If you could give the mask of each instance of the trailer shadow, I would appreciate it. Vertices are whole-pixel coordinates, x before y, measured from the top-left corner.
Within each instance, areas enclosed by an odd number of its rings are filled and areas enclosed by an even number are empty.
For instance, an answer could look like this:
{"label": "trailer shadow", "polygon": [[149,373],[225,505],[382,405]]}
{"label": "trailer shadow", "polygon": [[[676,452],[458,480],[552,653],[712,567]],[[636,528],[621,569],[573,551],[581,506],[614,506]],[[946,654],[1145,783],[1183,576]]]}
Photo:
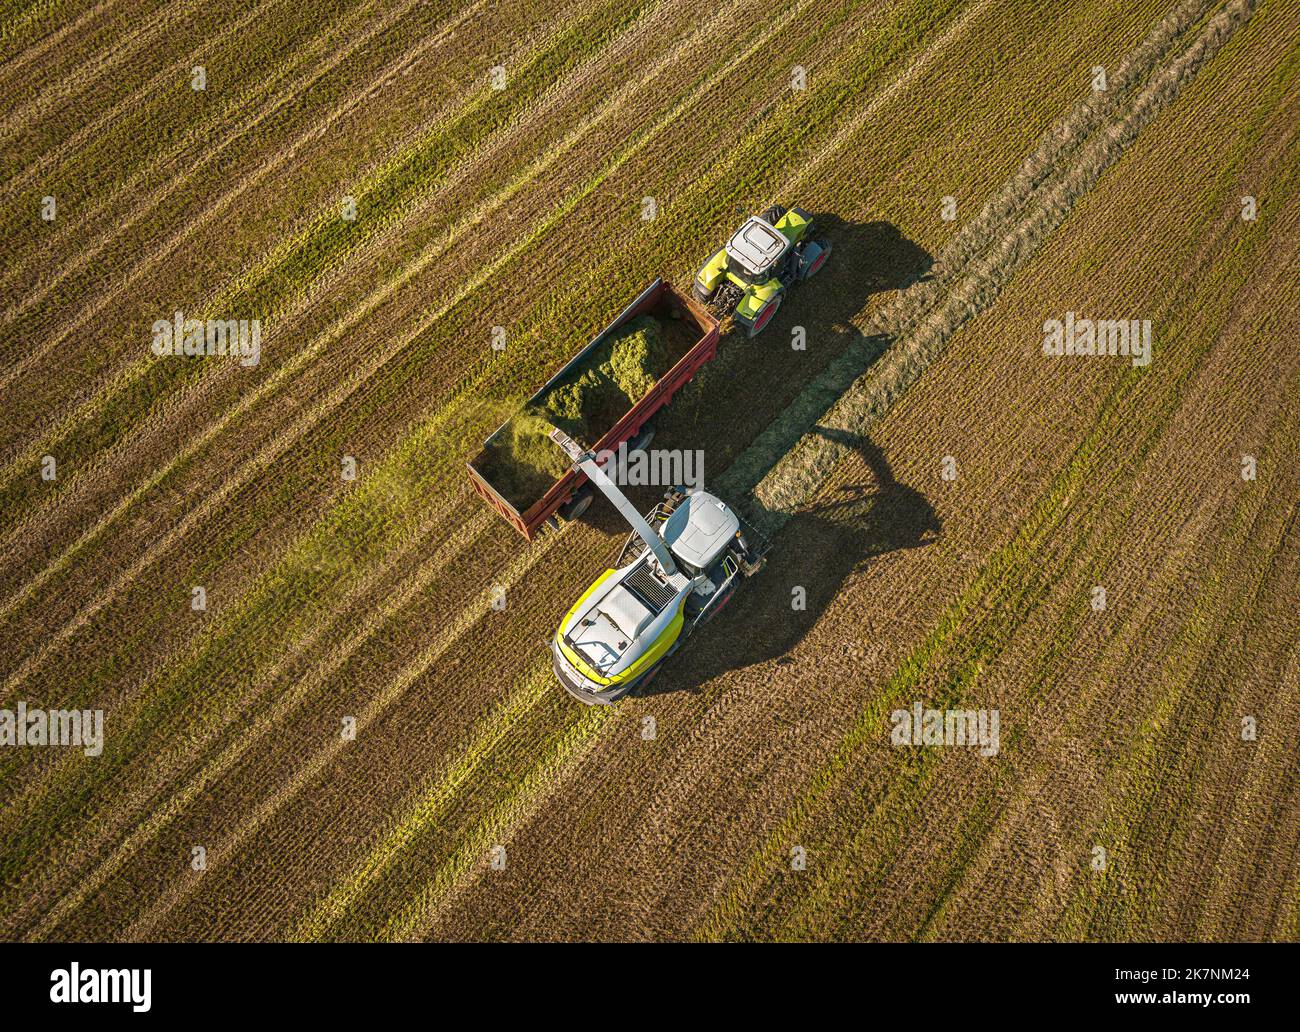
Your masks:
{"label": "trailer shadow", "polygon": [[924,494],[896,479],[882,450],[868,438],[820,427],[813,430],[853,448],[866,465],[868,475],[858,483],[846,485],[791,517],[774,540],[767,568],[737,591],[736,596],[711,623],[700,630],[640,694],[644,696],[680,691],[698,691],[707,683],[726,672],[772,661],[783,662],[843,590],[846,582],[876,559],[897,551],[924,547],[937,540],[942,531],[941,521]]}

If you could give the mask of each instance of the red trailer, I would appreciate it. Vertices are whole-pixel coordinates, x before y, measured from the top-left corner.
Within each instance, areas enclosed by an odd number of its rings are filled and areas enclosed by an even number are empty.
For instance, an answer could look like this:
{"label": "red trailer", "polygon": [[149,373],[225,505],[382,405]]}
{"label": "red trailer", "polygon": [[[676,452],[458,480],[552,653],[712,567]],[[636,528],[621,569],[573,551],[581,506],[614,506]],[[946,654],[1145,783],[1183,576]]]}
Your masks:
{"label": "red trailer", "polygon": [[[665,335],[670,344],[670,368],[640,401],[625,413],[599,440],[590,444],[595,452],[615,452],[621,444],[635,441],[653,417],[701,367],[715,356],[720,336],[718,319],[696,300],[680,293],[660,277],[642,292],[627,308],[538,390],[527,403],[536,403],[553,387],[582,368],[589,355],[617,328],[640,315],[652,315],[677,331]],[[567,505],[572,512],[589,492],[587,475],[572,468],[557,479],[537,500],[520,513],[488,480],[483,471],[488,448],[505,428],[505,423],[484,442],[484,446],[467,465],[473,488],[526,538],[530,540],[549,519]]]}

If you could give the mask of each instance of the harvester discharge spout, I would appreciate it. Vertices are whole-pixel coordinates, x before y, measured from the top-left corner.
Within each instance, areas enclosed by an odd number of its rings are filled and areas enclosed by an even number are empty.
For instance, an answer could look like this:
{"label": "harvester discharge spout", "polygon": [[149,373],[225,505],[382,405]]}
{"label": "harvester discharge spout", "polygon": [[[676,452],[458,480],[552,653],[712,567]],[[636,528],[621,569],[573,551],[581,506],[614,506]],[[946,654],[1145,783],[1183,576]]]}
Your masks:
{"label": "harvester discharge spout", "polygon": [[574,440],[557,428],[553,428],[547,436],[561,448],[577,468],[583,471],[614,505],[655,556],[665,574],[671,577],[678,572],[670,552],[662,537],[652,529],[643,517],[601,468],[590,451],[584,451]]}

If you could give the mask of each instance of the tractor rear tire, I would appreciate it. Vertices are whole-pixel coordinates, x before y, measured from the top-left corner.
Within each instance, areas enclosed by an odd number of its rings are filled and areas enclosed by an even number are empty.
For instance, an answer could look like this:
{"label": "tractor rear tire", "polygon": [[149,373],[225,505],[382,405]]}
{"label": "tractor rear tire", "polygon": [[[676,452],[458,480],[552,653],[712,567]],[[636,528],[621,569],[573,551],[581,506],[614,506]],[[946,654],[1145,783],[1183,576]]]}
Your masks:
{"label": "tractor rear tire", "polygon": [[830,256],[832,248],[830,242],[823,238],[819,238],[808,243],[805,253],[810,249],[814,251],[814,257],[807,267],[801,267],[799,275],[799,282],[805,282],[813,277],[823,267]]}
{"label": "tractor rear tire", "polygon": [[779,293],[762,309],[753,323],[746,325],[746,334],[749,339],[754,338],[768,326],[782,303],[785,293]]}
{"label": "tractor rear tire", "polygon": [[780,205],[773,205],[764,211],[761,217],[765,221],[774,226],[787,213],[787,209]]}

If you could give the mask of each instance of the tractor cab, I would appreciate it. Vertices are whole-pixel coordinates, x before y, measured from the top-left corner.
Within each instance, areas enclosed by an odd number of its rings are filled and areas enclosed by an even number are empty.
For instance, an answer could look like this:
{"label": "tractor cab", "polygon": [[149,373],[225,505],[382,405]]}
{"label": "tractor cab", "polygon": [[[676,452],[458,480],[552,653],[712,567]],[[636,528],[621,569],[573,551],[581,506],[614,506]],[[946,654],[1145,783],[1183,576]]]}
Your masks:
{"label": "tractor cab", "polygon": [[761,215],[749,217],[722,248],[718,249],[697,273],[693,288],[695,297],[722,318],[729,314],[748,337],[753,337],[769,324],[780,305],[788,288],[811,278],[825,263],[830,253],[830,243],[822,238],[812,238],[813,218],[803,209],[772,205]]}
{"label": "tractor cab", "polygon": [[793,245],[790,238],[759,216],[753,216],[746,221],[728,242],[725,248],[728,272],[748,284],[758,284],[766,281],[774,274]]}

